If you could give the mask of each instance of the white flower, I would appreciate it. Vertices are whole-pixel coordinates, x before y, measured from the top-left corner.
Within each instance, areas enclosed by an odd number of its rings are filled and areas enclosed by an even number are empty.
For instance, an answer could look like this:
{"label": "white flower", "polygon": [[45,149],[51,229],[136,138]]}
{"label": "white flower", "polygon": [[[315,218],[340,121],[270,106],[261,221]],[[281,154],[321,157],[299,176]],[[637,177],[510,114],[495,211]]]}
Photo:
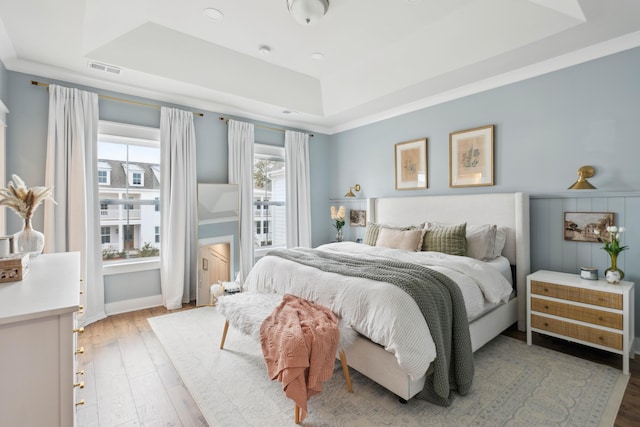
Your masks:
{"label": "white flower", "polygon": [[610,233],[616,233],[618,230],[616,226],[608,226],[607,229]]}
{"label": "white flower", "polygon": [[625,231],[625,227],[619,227],[618,231],[620,232],[618,233],[623,233]]}

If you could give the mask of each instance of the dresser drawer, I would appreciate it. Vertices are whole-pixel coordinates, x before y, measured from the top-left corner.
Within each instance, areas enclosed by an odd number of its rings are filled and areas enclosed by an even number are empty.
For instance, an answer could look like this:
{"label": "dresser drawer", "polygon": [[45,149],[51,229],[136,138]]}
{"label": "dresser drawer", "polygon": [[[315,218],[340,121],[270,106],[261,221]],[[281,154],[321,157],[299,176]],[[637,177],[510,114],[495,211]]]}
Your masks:
{"label": "dresser drawer", "polygon": [[532,314],[531,319],[531,324],[533,328],[547,331],[588,342],[597,344],[618,350],[622,350],[623,346],[623,335],[615,333],[601,330],[541,316]]}
{"label": "dresser drawer", "polygon": [[623,315],[620,313],[611,313],[600,310],[589,308],[553,301],[532,297],[531,300],[531,309],[534,311],[571,319],[602,326],[622,330],[623,328]]}
{"label": "dresser drawer", "polygon": [[623,310],[623,298],[622,294],[594,290],[537,281],[531,281],[531,293],[541,295],[567,300],[579,302],[604,307]]}

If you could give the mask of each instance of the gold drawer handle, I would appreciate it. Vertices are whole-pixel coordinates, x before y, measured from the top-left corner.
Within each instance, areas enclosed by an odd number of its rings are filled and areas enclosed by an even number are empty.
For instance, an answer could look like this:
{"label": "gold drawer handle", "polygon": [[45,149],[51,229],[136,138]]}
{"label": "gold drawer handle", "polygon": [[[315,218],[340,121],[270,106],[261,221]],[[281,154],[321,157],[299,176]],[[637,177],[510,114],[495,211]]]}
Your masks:
{"label": "gold drawer handle", "polygon": [[76,375],[83,375],[85,374],[84,370],[80,370],[76,372]]}
{"label": "gold drawer handle", "polygon": [[83,399],[79,400],[81,401],[75,403],[75,407],[76,406],[84,405],[85,404],[85,400]]}
{"label": "gold drawer handle", "polygon": [[83,333],[84,331],[84,327],[80,327],[80,328],[73,329],[72,333]]}
{"label": "gold drawer handle", "polygon": [[85,385],[83,380],[79,382],[74,384],[73,387],[80,387],[78,388],[83,389]]}
{"label": "gold drawer handle", "polygon": [[79,347],[81,348],[75,351],[75,353],[76,355],[81,354],[85,353],[84,352],[84,348],[83,347]]}

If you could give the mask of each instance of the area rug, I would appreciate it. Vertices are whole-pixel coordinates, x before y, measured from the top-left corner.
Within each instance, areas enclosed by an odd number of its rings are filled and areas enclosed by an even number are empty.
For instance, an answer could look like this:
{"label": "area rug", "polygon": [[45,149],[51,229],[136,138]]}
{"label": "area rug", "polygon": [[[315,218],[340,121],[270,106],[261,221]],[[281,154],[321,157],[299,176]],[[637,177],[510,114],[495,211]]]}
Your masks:
{"label": "area rug", "polygon": [[[500,335],[474,354],[476,374],[470,395],[457,396],[450,407],[440,407],[414,398],[402,405],[396,396],[351,368],[354,393],[348,393],[340,365],[336,363],[333,377],[325,383],[323,392],[309,400],[309,413],[302,425],[313,426],[612,426],[629,378],[616,369],[536,346],[529,347],[524,342]],[[215,307],[204,307],[147,319],[210,426],[275,426],[294,425],[294,403],[285,396],[280,383],[268,379],[259,343],[230,327],[223,350],[218,349],[225,320]]]}

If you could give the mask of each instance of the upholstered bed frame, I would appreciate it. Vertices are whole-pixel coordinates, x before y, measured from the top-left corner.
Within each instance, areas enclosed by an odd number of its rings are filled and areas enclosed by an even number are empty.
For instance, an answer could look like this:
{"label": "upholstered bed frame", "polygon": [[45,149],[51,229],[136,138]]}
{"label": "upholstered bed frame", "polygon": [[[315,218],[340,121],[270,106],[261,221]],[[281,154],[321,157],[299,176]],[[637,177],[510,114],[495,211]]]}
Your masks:
{"label": "upholstered bed frame", "polygon": [[[494,224],[508,227],[507,238],[503,252],[515,271],[515,287],[517,295],[506,304],[499,306],[471,323],[470,328],[472,347],[474,352],[517,321],[519,330],[525,330],[525,300],[526,278],[530,271],[529,220],[529,199],[526,193],[496,193],[490,194],[381,198],[368,199],[368,221],[385,224],[407,225],[427,222],[481,224]],[[388,352],[381,346],[363,337],[359,337],[354,344],[345,351],[350,366],[391,391],[403,399],[408,400],[422,390],[426,377],[413,379],[398,365],[394,355]]]}

